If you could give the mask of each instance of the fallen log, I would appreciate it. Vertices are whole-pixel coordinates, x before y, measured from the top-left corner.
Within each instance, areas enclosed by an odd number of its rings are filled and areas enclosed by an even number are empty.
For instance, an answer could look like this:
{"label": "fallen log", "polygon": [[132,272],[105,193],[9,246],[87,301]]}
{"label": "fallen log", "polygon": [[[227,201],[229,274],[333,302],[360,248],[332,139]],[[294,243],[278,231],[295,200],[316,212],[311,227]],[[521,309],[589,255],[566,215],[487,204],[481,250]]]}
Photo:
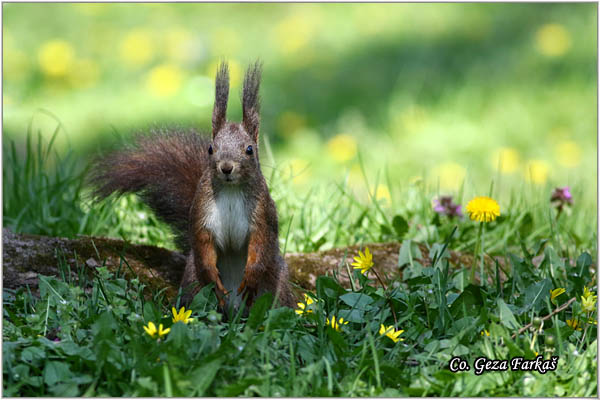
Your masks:
{"label": "fallen log", "polygon": [[[185,256],[178,252],[153,246],[133,244],[122,240],[100,237],[84,236],[74,239],[15,233],[4,227],[3,232],[3,288],[15,289],[28,285],[34,292],[37,287],[37,275],[60,276],[60,262],[67,263],[73,274],[80,268],[95,268],[105,265],[110,271],[122,270],[129,279],[136,277],[149,288],[158,289],[166,288],[166,294],[170,299],[177,294],[185,263]],[[317,277],[321,275],[331,275],[335,273],[342,286],[349,288],[350,284],[346,264],[350,264],[360,249],[368,246],[373,255],[373,260],[379,274],[390,281],[401,277],[401,269],[398,264],[401,243],[396,242],[366,244],[362,246],[357,245],[309,253],[289,253],[285,255],[290,271],[290,280],[297,294],[303,290],[314,290]],[[473,257],[450,252],[451,263],[469,265]],[[422,244],[418,244],[422,257],[416,261],[426,266],[431,264],[428,248]]]}

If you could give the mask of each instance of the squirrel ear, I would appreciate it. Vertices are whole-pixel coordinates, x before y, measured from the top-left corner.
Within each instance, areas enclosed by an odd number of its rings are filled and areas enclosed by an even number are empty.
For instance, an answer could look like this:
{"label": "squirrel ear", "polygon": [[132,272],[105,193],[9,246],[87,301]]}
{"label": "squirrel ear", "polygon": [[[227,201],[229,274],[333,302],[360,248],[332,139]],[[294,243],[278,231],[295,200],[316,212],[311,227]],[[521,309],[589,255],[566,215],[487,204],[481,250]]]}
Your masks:
{"label": "squirrel ear", "polygon": [[228,64],[225,62],[221,62],[218,68],[215,83],[215,101],[212,118],[212,131],[213,139],[226,121],[226,112],[228,100],[229,88],[229,73]]}
{"label": "squirrel ear", "polygon": [[262,64],[257,60],[255,64],[250,66],[246,72],[243,85],[242,103],[243,119],[243,125],[247,132],[249,133],[256,143],[258,143],[258,136],[260,120],[259,112],[260,104],[260,100],[258,95],[260,84],[262,68]]}

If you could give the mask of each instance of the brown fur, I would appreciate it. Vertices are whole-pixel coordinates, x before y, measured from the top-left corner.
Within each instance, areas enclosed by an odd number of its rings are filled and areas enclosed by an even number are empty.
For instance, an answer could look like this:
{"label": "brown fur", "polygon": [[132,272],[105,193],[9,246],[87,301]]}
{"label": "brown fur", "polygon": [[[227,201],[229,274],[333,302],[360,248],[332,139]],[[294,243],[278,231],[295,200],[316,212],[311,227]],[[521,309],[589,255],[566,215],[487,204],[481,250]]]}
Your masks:
{"label": "brown fur", "polygon": [[[96,187],[95,195],[105,197],[113,193],[137,193],[152,208],[159,218],[171,225],[177,234],[177,244],[189,254],[181,286],[185,288],[196,282],[201,286],[214,282],[221,307],[225,306],[225,297],[240,294],[246,296],[247,305],[251,305],[258,295],[269,291],[277,296],[281,304],[291,306],[293,301],[288,281],[288,268],[279,251],[277,212],[260,169],[258,154],[259,110],[259,91],[262,68],[258,62],[249,68],[245,76],[242,95],[243,123],[226,122],[226,112],[229,88],[229,77],[227,65],[221,63],[216,76],[215,104],[212,117],[212,141],[200,137],[196,132],[168,131],[152,132],[150,136],[139,135],[134,144],[122,150],[105,156],[98,161],[91,180]],[[234,223],[229,220],[215,221],[214,205],[220,195],[235,192],[234,201],[242,201],[248,224],[244,242],[230,243],[236,236],[228,230],[226,243],[219,243],[215,237],[215,223]],[[228,293],[221,279],[219,257],[228,253],[245,255],[246,261],[241,265],[243,276],[238,289]],[[184,302],[189,303],[197,289],[185,295]]]}

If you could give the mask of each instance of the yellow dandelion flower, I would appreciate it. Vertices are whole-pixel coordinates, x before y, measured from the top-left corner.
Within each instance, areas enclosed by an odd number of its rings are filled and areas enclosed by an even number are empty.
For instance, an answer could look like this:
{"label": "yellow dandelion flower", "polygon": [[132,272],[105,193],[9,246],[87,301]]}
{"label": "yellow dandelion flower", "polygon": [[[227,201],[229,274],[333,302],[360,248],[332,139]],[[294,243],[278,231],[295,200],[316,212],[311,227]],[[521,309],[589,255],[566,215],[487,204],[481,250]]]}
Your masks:
{"label": "yellow dandelion flower", "polygon": [[596,296],[591,296],[587,297],[581,296],[582,306],[582,310],[586,312],[590,312],[590,313],[596,310]]}
{"label": "yellow dandelion flower", "polygon": [[527,164],[525,171],[525,178],[533,183],[541,185],[546,183],[550,169],[550,165],[546,162],[542,160],[530,160]]}
{"label": "yellow dandelion flower", "polygon": [[181,70],[178,66],[171,64],[163,64],[152,69],[149,73],[147,79],[147,87],[150,92],[159,97],[167,97],[173,95],[178,92],[182,84],[183,78],[183,74]]}
{"label": "yellow dandelion flower", "polygon": [[379,334],[383,336],[386,336],[392,340],[396,343],[399,341],[403,341],[404,339],[398,337],[405,331],[403,330],[395,330],[393,326],[389,325],[391,326],[386,327],[385,325],[381,324],[380,327]]}
{"label": "yellow dandelion flower", "polygon": [[367,272],[374,264],[372,260],[372,254],[367,246],[364,253],[359,250],[359,256],[354,257],[355,262],[351,264],[356,269],[360,269],[363,274]]}
{"label": "yellow dandelion flower", "polygon": [[158,330],[153,322],[149,322],[147,326],[143,326],[143,327],[146,332],[150,337],[154,338],[157,334],[159,339],[160,338],[164,336],[170,332],[170,328],[164,329],[163,328],[163,324],[160,324]]}
{"label": "yellow dandelion flower", "polygon": [[555,298],[566,292],[567,291],[563,288],[557,288],[553,290],[550,290],[551,297],[551,301],[554,303]]}
{"label": "yellow dandelion flower", "polygon": [[357,152],[357,143],[356,139],[352,136],[347,134],[338,134],[329,140],[327,144],[327,149],[331,157],[337,162],[344,162],[350,160],[356,156]]}
{"label": "yellow dandelion flower", "polygon": [[391,200],[391,195],[387,185],[378,185],[378,186],[376,190],[375,196],[377,200],[384,200],[390,202]]}
{"label": "yellow dandelion flower", "polygon": [[558,163],[565,167],[569,168],[573,168],[577,166],[581,163],[582,157],[582,152],[581,148],[577,143],[573,141],[568,140],[566,141],[562,141],[557,144],[555,148]]}
{"label": "yellow dandelion flower", "polygon": [[299,308],[294,311],[299,315],[301,315],[305,313],[312,313],[312,309],[309,308],[310,305],[314,303],[314,300],[305,293],[304,296],[304,302],[298,303],[297,302],[298,307]]}
{"label": "yellow dandelion flower", "polygon": [[38,52],[38,60],[43,73],[51,77],[62,77],[67,75],[71,71],[75,57],[75,52],[71,44],[64,40],[57,39],[45,42]]}
{"label": "yellow dandelion flower", "polygon": [[345,325],[348,324],[348,321],[344,321],[344,319],[343,318],[339,318],[336,322],[336,317],[334,316],[332,316],[331,322],[328,317],[326,320],[326,325],[330,326],[337,331],[341,331],[341,325]]}
{"label": "yellow dandelion flower", "polygon": [[142,66],[148,63],[154,55],[155,51],[155,44],[149,31],[141,29],[137,29],[129,32],[125,37],[120,46],[120,55],[122,60],[128,65],[134,67]]}
{"label": "yellow dandelion flower", "polygon": [[173,306],[172,308],[172,312],[173,316],[172,321],[174,323],[180,322],[180,321],[186,324],[194,320],[190,317],[192,310],[185,310],[185,307],[181,307],[181,308],[178,313],[177,311]]}
{"label": "yellow dandelion flower", "polygon": [[282,53],[288,55],[292,55],[300,53],[300,50],[304,50],[310,42],[311,38],[314,34],[317,23],[311,16],[302,14],[295,14],[281,20],[273,29],[274,38]]}
{"label": "yellow dandelion flower", "polygon": [[566,53],[571,46],[571,36],[567,29],[562,24],[545,24],[536,32],[536,46],[538,51],[545,56],[553,57],[560,56]]}
{"label": "yellow dandelion flower", "polygon": [[502,147],[495,152],[494,157],[492,157],[492,167],[497,168],[501,173],[505,174],[509,174],[515,172],[518,168],[520,163],[520,159],[518,151],[514,148]]}
{"label": "yellow dandelion flower", "polygon": [[567,320],[566,321],[567,325],[571,327],[572,329],[577,330],[582,330],[582,329],[579,322],[577,320],[573,319],[569,319]]}
{"label": "yellow dandelion flower", "polygon": [[307,182],[310,175],[309,163],[307,160],[299,158],[294,158],[290,160],[290,175],[293,183],[299,185],[303,184]]}
{"label": "yellow dandelion flower", "polygon": [[490,336],[490,332],[489,331],[484,329],[485,330],[482,330],[480,334],[482,335],[480,336],[484,336],[484,335],[489,337]]}
{"label": "yellow dandelion flower", "polygon": [[488,197],[484,196],[480,196],[473,199],[467,204],[466,209],[470,216],[471,220],[476,220],[482,222],[487,222],[494,221],[496,217],[500,216],[500,207],[498,203],[494,200]]}

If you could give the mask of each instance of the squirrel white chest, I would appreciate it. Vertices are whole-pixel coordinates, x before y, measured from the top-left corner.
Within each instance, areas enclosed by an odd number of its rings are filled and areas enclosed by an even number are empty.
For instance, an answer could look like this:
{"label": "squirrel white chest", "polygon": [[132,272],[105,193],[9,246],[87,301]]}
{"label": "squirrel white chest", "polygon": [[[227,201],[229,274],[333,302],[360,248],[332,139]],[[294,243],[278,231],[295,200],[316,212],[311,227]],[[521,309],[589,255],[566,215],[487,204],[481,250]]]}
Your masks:
{"label": "squirrel white chest", "polygon": [[242,191],[234,187],[232,188],[224,188],[208,206],[205,216],[205,225],[208,230],[212,232],[215,241],[218,247],[224,251],[230,250],[237,251],[241,249],[246,243],[249,231],[249,218],[244,195]]}
{"label": "squirrel white chest", "polygon": [[205,210],[205,227],[212,232],[217,248],[217,266],[223,285],[231,293],[227,299],[230,306],[238,307],[242,297],[236,292],[242,281],[247,257],[247,243],[249,231],[249,217],[243,192],[234,188],[226,188],[221,191]]}

